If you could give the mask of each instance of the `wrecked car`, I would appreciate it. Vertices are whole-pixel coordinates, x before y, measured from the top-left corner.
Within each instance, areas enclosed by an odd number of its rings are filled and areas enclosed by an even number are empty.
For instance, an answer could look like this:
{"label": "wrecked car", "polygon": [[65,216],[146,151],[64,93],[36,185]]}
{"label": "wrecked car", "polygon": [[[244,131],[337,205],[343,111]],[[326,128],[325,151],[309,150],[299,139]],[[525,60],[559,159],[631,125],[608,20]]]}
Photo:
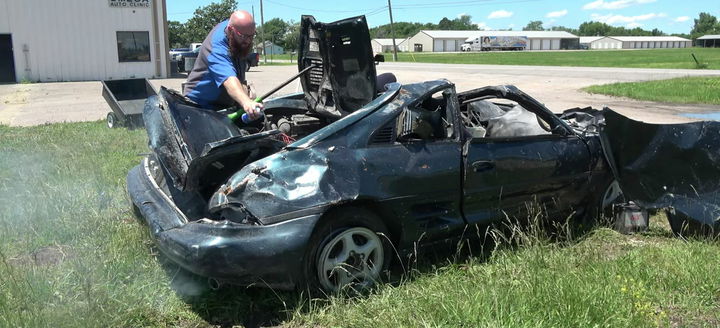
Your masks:
{"label": "wrecked car", "polygon": [[460,239],[466,227],[485,225],[510,216],[523,216],[528,202],[539,202],[551,218],[586,217],[611,203],[618,194],[603,153],[598,131],[594,126],[559,117],[531,97],[512,86],[492,86],[457,93],[453,84],[446,80],[375,86],[376,73],[365,18],[357,17],[327,24],[317,22],[310,16],[302,16],[298,70],[314,66],[301,80],[304,92],[275,98],[265,102],[265,118],[248,125],[232,122],[223,111],[203,109],[176,92],[163,88],[145,104],[144,119],[152,153],[128,173],[127,186],[135,211],[145,219],[160,250],[174,262],[217,283],[256,284],[278,288],[309,287],[333,292],[349,285],[366,286],[378,280],[393,258],[413,249],[418,243],[426,246]]}
{"label": "wrecked car", "polygon": [[[232,122],[226,112],[201,108],[175,91],[163,88],[146,102],[143,114],[151,153],[127,175],[127,188],[135,210],[147,223],[159,249],[171,260],[217,284],[222,282],[287,289],[308,287],[333,292],[348,286],[366,286],[378,281],[393,259],[420,247],[460,240],[469,227],[489,225],[509,217],[527,217],[528,203],[538,203],[548,218],[587,223],[624,195],[646,206],[670,207],[677,225],[686,225],[704,215],[701,225],[717,227],[718,125],[711,122],[683,125],[650,125],[630,120],[610,110],[574,109],[557,115],[514,86],[491,86],[459,92],[449,80],[439,80],[408,84],[392,83],[378,86],[366,20],[360,16],[327,24],[302,16],[298,71],[311,67],[301,78],[303,92],[266,100],[264,119],[248,124]],[[664,160],[680,168],[685,157],[695,161],[684,180],[672,181],[674,175],[661,167]],[[641,131],[644,135],[630,144],[622,137]]]}

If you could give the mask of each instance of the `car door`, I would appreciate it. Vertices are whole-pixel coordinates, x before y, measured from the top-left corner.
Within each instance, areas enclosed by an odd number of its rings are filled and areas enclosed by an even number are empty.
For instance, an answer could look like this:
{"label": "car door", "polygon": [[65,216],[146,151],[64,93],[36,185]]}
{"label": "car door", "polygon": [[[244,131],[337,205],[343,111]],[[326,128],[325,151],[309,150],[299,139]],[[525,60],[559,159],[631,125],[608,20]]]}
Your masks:
{"label": "car door", "polygon": [[[424,243],[458,236],[466,224],[461,214],[462,146],[455,124],[444,124],[453,119],[456,101],[449,106],[441,104],[442,110],[430,111],[410,105],[374,134],[373,141],[364,151],[363,158],[367,158],[360,179],[378,182],[363,184],[363,188],[379,189],[380,191],[364,190],[360,193],[364,195],[373,194],[378,195],[378,203],[389,216],[402,227],[401,248],[418,241]],[[450,87],[431,94],[440,95],[436,100],[443,102],[455,99],[454,89]],[[378,141],[385,138],[391,130],[395,137],[392,142]],[[415,123],[429,118],[430,124]]]}
{"label": "car door", "polygon": [[565,130],[555,129],[553,133],[546,134],[505,137],[477,137],[467,140],[464,157],[463,211],[469,224],[484,224],[508,217],[522,220],[530,214],[535,214],[540,211],[558,219],[565,219],[584,199],[583,188],[589,179],[590,155],[588,147],[580,137]]}

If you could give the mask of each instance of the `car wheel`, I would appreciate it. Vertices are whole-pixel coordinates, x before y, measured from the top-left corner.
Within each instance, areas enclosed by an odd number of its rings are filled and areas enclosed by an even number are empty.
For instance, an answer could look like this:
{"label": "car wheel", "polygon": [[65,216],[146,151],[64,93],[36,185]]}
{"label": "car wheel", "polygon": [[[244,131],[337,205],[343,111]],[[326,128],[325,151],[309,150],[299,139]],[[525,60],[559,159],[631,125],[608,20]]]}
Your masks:
{"label": "car wheel", "polygon": [[623,193],[617,180],[612,180],[609,185],[605,189],[605,190],[600,199],[600,207],[603,211],[610,208],[613,205],[618,203],[623,197]]}
{"label": "car wheel", "polygon": [[306,263],[306,280],[312,291],[321,290],[328,293],[334,293],[349,288],[360,290],[370,287],[380,280],[383,272],[387,271],[392,257],[392,248],[387,230],[381,220],[372,212],[358,208],[346,208],[331,214],[318,226],[313,234]]}
{"label": "car wheel", "polygon": [[106,119],[108,128],[110,128],[112,129],[117,127],[118,125],[118,121],[116,116],[113,112],[109,112]]}
{"label": "car wheel", "polygon": [[583,233],[588,231],[597,225],[611,227],[614,221],[614,205],[624,202],[624,197],[618,182],[614,179],[608,179],[601,189],[602,191],[589,202],[588,207],[584,215],[576,220],[574,228],[578,232]]}

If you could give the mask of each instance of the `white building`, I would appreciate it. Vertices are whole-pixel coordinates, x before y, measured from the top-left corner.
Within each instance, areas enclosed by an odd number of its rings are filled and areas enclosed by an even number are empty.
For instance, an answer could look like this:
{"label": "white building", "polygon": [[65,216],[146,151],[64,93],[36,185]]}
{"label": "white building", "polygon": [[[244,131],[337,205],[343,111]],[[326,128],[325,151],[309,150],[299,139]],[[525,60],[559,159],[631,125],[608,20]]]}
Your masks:
{"label": "white building", "polygon": [[588,45],[588,49],[623,49],[623,41],[619,40],[614,37],[587,37],[589,39],[584,39],[585,37],[582,37],[580,42],[582,45],[585,40]]}
{"label": "white building", "polygon": [[[392,46],[393,42],[392,38],[377,38],[371,40],[371,45],[374,53],[392,52]],[[407,42],[408,38],[395,38],[395,44],[398,51],[404,52],[408,51]]]}
{"label": "white building", "polygon": [[[692,41],[684,38],[673,36],[610,36],[606,37],[592,37],[597,39],[589,41],[589,49],[641,49],[664,48],[686,48],[692,46]],[[589,40],[584,38],[581,38],[581,43]]]}
{"label": "white building", "polygon": [[692,41],[687,39],[675,36],[594,36],[590,37],[580,37],[580,44],[587,44],[589,49],[645,49],[668,48],[685,48],[692,47]]}
{"label": "white building", "polygon": [[168,77],[170,68],[167,34],[166,0],[67,0],[59,1],[37,0],[0,0],[0,78],[0,82],[37,81],[41,82],[54,81],[104,80],[110,79]]}
{"label": "white building", "polygon": [[696,42],[697,47],[698,46],[705,47],[720,47],[720,35],[705,35],[703,36],[698,38]]}
{"label": "white building", "polygon": [[408,40],[408,49],[417,52],[446,52],[461,51],[460,47],[463,43],[470,42],[478,37],[507,36],[523,36],[528,38],[528,44],[526,50],[548,50],[577,49],[579,46],[579,38],[573,34],[563,31],[480,31],[476,30],[458,31],[430,30],[422,30]]}
{"label": "white building", "polygon": [[638,37],[618,36],[611,37],[618,40],[623,43],[622,49],[633,49],[656,48],[685,48],[692,47],[692,42],[691,40],[675,36],[642,36]]}

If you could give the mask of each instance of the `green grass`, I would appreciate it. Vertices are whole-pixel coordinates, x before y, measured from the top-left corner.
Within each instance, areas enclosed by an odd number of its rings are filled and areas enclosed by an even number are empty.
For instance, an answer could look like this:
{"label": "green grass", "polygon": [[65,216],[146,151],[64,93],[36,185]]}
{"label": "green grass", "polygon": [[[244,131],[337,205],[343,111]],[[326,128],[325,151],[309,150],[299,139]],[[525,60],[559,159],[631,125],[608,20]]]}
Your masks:
{"label": "green grass", "polygon": [[709,104],[720,105],[720,77],[685,77],[683,78],[641,82],[617,83],[591,86],[583,89],[587,92],[642,100],[677,103]]}
{"label": "green grass", "polygon": [[720,276],[716,275],[720,256],[720,244],[716,241],[682,241],[672,237],[665,226],[654,225],[650,233],[626,237],[603,228],[580,240],[551,241],[529,229],[514,247],[502,246],[489,257],[463,257],[415,263],[400,284],[384,285],[369,295],[310,300],[298,293],[239,287],[209,291],[205,279],[185,273],[159,255],[146,230],[132,215],[125,194],[125,175],[147,149],[145,131],[108,130],[102,122],[57,124],[26,128],[0,126],[0,327],[129,327],[152,326],[206,327],[214,325],[274,325],[328,327],[507,326],[587,327],[718,326],[720,322]]}
{"label": "green grass", "polygon": [[[693,52],[701,63],[707,63],[707,69],[720,69],[720,49],[714,48],[685,48],[681,49],[618,50],[608,51],[601,50],[540,52],[526,51],[447,53],[424,53],[404,52],[398,53],[398,60],[405,62],[468,64],[519,65],[564,66],[603,67],[661,68],[672,69],[696,69],[696,64],[691,55]],[[392,53],[385,53],[385,61],[392,61]]]}

